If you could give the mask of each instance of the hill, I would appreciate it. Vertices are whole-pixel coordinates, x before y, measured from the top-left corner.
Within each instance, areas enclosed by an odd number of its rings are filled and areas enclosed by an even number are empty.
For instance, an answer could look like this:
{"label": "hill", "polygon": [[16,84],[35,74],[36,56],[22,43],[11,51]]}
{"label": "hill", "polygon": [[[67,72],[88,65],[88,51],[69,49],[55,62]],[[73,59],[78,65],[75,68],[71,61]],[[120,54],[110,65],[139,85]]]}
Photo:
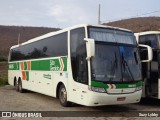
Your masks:
{"label": "hill", "polygon": [[16,45],[18,42],[18,37],[20,33],[20,43],[24,42],[32,38],[34,38],[41,35],[46,34],[46,33],[59,30],[58,28],[53,28],[37,27],[32,27],[16,26],[0,26],[0,56],[2,56],[6,58],[8,56],[9,48],[14,45]]}
{"label": "hill", "polygon": [[159,30],[160,32],[160,17],[137,17],[139,18],[134,18],[122,20],[111,22],[107,23],[103,23],[103,25],[108,25],[118,27],[120,27],[132,30],[134,32],[138,32],[152,30]]}
{"label": "hill", "polygon": [[[0,57],[2,56],[6,58],[7,58],[9,49],[12,46],[17,44],[18,42],[18,36],[20,33],[20,43],[24,42],[30,39],[47,33],[52,31],[56,31],[60,29],[56,28],[52,28],[38,27],[33,27],[15,26],[0,26]],[[120,27],[132,30],[132,31],[137,32],[151,30],[160,30],[160,17],[140,17],[138,18],[134,18],[117,21],[114,22],[104,23],[104,25],[108,25],[113,26]]]}

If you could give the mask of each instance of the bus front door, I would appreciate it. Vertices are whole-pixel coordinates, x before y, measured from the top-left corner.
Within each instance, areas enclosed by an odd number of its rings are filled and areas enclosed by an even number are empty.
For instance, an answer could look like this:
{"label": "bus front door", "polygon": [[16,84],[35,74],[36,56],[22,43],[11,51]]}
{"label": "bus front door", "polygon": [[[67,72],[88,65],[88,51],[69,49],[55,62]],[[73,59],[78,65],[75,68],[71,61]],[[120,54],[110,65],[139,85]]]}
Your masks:
{"label": "bus front door", "polygon": [[148,84],[149,88],[148,89],[149,95],[152,97],[158,98],[158,86],[159,72],[160,68],[159,70],[160,66],[160,62],[157,61],[160,61],[160,54],[158,54],[157,50],[154,50],[153,48],[153,59],[150,65],[150,76],[148,80]]}

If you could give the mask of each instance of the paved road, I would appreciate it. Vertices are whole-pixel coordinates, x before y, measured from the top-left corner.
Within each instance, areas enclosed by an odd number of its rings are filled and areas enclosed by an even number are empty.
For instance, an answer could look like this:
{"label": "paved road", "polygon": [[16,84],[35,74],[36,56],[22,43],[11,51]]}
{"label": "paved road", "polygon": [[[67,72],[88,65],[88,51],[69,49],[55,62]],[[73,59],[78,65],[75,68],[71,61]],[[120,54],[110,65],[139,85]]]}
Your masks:
{"label": "paved road", "polygon": [[[62,107],[60,104],[58,99],[40,94],[38,93],[30,92],[20,93],[15,91],[14,87],[7,85],[8,86],[0,87],[0,111],[83,111],[90,111],[103,112],[104,115],[107,113],[105,112],[109,112],[110,116],[114,116],[115,114],[116,113],[112,111],[118,110],[122,112],[118,112],[119,116],[122,120],[124,120],[120,117],[123,116],[128,112],[126,111],[160,111],[160,100],[152,99],[143,99],[140,103],[136,104],[118,105],[114,105],[99,107],[87,107],[79,105],[74,105],[71,107]],[[68,117],[64,119],[70,120],[72,118],[68,118]],[[104,119],[111,119],[109,116],[109,118],[104,117]],[[92,119],[96,118],[97,120],[96,116],[92,115],[95,117]],[[84,119],[79,117],[78,119]],[[131,119],[129,118],[128,118],[129,120]],[[87,118],[90,119],[92,118]],[[156,119],[158,118],[153,118]]]}

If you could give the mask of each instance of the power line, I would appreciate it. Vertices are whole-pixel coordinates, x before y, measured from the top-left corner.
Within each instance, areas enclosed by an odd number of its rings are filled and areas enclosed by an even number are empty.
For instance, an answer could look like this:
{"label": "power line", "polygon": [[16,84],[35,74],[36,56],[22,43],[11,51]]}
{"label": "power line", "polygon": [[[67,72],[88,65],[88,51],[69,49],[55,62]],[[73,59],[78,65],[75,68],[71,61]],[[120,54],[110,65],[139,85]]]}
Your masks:
{"label": "power line", "polygon": [[[146,15],[155,13],[160,12],[160,10],[156,10],[158,11],[154,11],[146,13],[141,14],[134,16],[123,18],[118,19],[110,20],[103,21],[103,23],[108,22],[106,21],[110,22],[117,21],[119,20],[132,18],[136,17],[145,16]],[[101,20],[101,22],[102,22],[102,21]]]}
{"label": "power line", "polygon": [[138,16],[141,16],[151,14],[158,12],[160,12],[160,10],[158,11],[151,11],[153,12],[145,13]]}

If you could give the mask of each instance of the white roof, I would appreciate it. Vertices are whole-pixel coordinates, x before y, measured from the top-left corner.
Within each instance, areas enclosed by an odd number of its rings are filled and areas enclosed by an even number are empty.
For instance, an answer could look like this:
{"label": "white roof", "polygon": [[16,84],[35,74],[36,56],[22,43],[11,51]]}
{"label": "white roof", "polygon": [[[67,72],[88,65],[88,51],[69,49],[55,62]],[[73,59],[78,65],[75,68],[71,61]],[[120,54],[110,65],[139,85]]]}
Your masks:
{"label": "white roof", "polygon": [[70,30],[81,27],[85,27],[90,26],[96,27],[109,28],[120,30],[126,31],[129,32],[133,32],[131,31],[130,30],[121,28],[109,26],[103,25],[95,25],[83,24],[79,24],[81,25],[77,25],[70,27],[57,31],[48,33],[43,35],[29,40],[25,42],[20,44],[21,45],[15,45],[10,48],[12,49],[18,47],[22,45],[23,45],[37,41],[45,38],[50,37],[54,35],[62,33],[67,31]]}
{"label": "white roof", "polygon": [[160,34],[160,31],[147,31],[143,32],[135,33],[137,35],[142,35],[155,34]]}

